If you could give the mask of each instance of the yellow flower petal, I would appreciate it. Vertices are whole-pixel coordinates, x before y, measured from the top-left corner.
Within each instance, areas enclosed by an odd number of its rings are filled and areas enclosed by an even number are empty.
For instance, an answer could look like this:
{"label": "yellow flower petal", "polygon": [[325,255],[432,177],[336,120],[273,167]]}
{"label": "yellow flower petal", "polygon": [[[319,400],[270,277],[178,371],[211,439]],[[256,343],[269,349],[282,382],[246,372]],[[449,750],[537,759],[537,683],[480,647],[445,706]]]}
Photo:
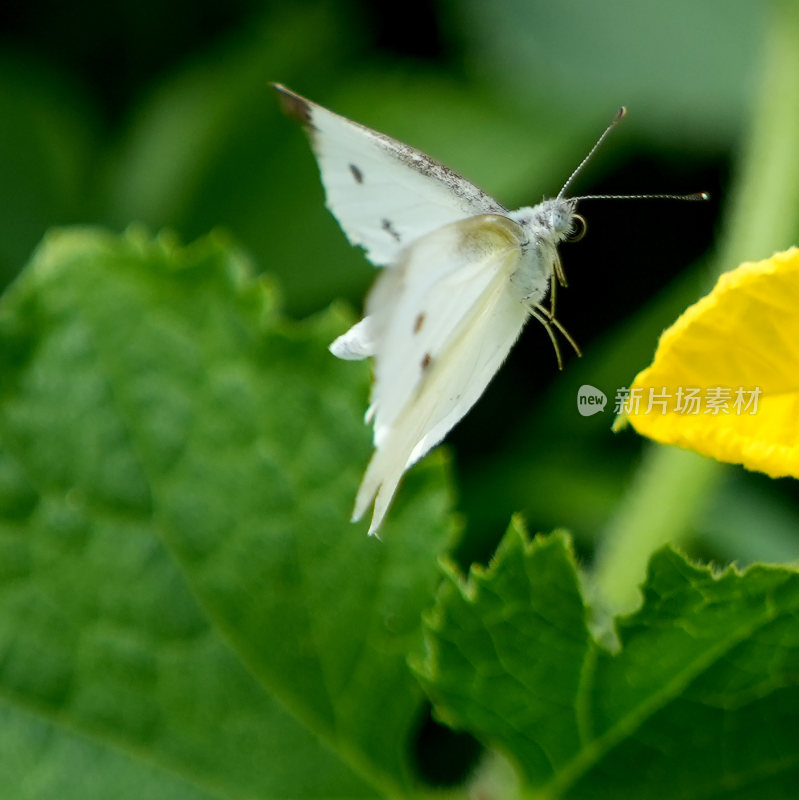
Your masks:
{"label": "yellow flower petal", "polygon": [[[788,475],[799,477],[799,249],[793,248],[758,263],[744,263],[733,271],[723,274],[710,294],[692,306],[661,336],[653,364],[638,375],[630,388],[627,417],[638,432],[660,442],[678,445],[721,460],[738,464],[778,477]],[[691,407],[687,399],[692,389],[700,405]],[[633,405],[635,396],[639,396],[637,412]],[[753,414],[752,393],[757,395]]]}

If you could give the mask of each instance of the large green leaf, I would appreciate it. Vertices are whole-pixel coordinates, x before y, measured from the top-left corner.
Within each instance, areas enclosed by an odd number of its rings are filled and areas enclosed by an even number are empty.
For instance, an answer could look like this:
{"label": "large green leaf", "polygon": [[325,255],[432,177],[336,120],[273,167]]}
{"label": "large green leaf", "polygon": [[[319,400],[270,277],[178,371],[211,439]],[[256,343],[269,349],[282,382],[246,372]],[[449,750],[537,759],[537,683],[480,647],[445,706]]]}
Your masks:
{"label": "large green leaf", "polygon": [[799,705],[799,573],[789,568],[754,566],[742,574],[731,567],[722,572],[692,565],[672,550],[659,551],[652,560],[640,611],[617,622],[620,647],[614,654],[600,647],[589,633],[588,614],[580,589],[580,576],[566,536],[558,535],[529,541],[517,525],[513,525],[489,570],[474,568],[465,582],[452,569],[428,623],[428,653],[416,666],[443,719],[474,733],[509,756],[516,764],[532,798],[735,798],[792,797],[799,774],[799,737],[795,731]]}
{"label": "large green leaf", "polygon": [[51,233],[0,305],[0,713],[0,780],[4,797],[329,798],[403,795],[412,782],[406,756],[420,713],[421,691],[405,665],[406,653],[421,642],[420,615],[437,580],[434,558],[446,539],[448,494],[435,460],[411,475],[385,527],[383,542],[365,537],[365,526],[348,523],[354,493],[371,445],[362,419],[368,373],[365,365],[338,362],[325,346],[348,322],[335,310],[297,327],[281,322],[268,290],[218,236],[185,247],[132,230],[125,238],[82,228]]}

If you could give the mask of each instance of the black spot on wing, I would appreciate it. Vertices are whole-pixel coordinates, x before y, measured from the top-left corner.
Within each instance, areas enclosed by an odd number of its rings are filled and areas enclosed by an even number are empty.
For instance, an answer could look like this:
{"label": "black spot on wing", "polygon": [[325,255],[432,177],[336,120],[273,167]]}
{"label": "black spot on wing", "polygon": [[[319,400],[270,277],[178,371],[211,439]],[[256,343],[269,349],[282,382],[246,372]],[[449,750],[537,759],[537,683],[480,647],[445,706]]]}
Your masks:
{"label": "black spot on wing", "polygon": [[381,221],[381,227],[398,242],[401,241],[400,235],[393,226],[392,222],[388,219],[384,218]]}
{"label": "black spot on wing", "polygon": [[425,370],[429,368],[431,361],[431,357],[430,353],[426,353],[421,363],[422,370]]}
{"label": "black spot on wing", "polygon": [[364,179],[362,171],[354,164],[350,163],[349,168],[355,180],[358,184],[362,184]]}
{"label": "black spot on wing", "polygon": [[426,316],[424,312],[418,315],[415,322],[413,330],[414,334],[418,333],[421,329],[425,320]]}

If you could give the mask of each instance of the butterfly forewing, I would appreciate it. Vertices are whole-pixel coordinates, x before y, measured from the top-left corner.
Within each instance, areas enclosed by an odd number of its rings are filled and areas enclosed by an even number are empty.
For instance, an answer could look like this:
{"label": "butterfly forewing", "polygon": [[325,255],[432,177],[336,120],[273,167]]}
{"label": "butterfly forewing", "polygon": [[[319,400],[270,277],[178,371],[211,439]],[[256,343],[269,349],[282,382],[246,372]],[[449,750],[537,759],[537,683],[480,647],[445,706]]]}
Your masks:
{"label": "butterfly forewing", "polygon": [[305,124],[318,161],[329,207],[352,243],[363,246],[370,260],[378,266],[395,263],[401,250],[420,237],[449,223],[471,216],[487,213],[502,213],[506,210],[488,195],[452,170],[411,147],[336,114],[276,84],[286,110]]}

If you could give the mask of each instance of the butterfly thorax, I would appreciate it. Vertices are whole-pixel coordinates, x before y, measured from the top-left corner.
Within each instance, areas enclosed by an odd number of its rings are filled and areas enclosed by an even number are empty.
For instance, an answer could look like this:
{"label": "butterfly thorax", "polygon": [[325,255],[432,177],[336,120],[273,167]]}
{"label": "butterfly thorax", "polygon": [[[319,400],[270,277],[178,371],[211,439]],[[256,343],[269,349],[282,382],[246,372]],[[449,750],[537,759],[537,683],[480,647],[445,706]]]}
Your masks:
{"label": "butterfly thorax", "polygon": [[510,280],[519,293],[521,301],[532,306],[541,302],[547,293],[553,273],[557,273],[559,280],[562,274],[557,249],[557,244],[571,234],[575,226],[574,220],[576,200],[556,199],[548,199],[533,207],[524,207],[510,213],[509,217],[519,224],[526,234],[525,241],[522,245],[520,261]]}

